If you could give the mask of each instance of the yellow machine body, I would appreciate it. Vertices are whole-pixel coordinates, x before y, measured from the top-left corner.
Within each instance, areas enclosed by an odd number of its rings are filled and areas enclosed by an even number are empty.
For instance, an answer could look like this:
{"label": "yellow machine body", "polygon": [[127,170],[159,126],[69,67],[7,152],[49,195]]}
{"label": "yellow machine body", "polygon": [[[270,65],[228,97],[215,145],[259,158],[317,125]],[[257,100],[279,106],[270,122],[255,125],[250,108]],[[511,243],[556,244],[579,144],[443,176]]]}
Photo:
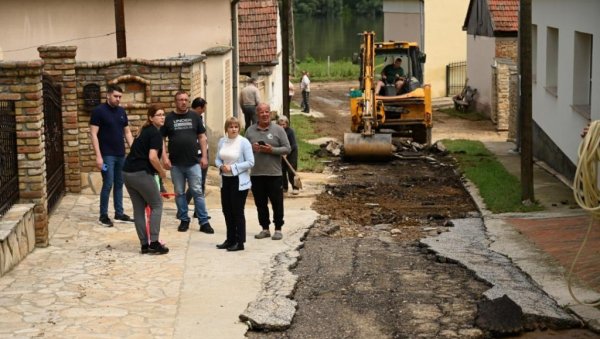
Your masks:
{"label": "yellow machine body", "polygon": [[[359,59],[361,68],[360,85],[359,95],[351,95],[350,101],[351,129],[352,133],[347,133],[344,137],[344,158],[364,158],[373,160],[390,157],[392,153],[391,140],[393,136],[408,137],[417,142],[429,145],[431,141],[431,130],[433,123],[430,85],[422,85],[422,67],[425,57],[419,50],[417,44],[413,42],[373,42],[374,32],[364,32]],[[375,93],[377,82],[375,78],[375,62],[380,59],[391,60],[399,57],[403,59],[407,68],[407,78],[401,94],[388,96]]]}

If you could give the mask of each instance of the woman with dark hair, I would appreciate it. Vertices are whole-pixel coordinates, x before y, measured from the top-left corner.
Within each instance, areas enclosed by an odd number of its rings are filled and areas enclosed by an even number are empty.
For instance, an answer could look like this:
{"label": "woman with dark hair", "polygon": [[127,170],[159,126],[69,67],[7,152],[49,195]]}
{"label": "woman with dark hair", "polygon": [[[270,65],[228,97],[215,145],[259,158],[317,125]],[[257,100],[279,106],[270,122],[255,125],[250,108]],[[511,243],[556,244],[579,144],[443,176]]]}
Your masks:
{"label": "woman with dark hair", "polygon": [[[167,177],[159,159],[162,154],[163,140],[159,130],[165,121],[165,110],[152,105],[148,110],[147,119],[141,128],[131,147],[123,168],[124,183],[130,196],[133,205],[135,226],[141,245],[141,254],[165,254],[169,252],[168,248],[159,242],[160,225],[162,214],[162,199],[159,188],[157,175],[163,178]],[[147,205],[151,208],[149,233],[147,235],[145,210]]]}
{"label": "woman with dark hair", "polygon": [[222,209],[225,219],[227,234],[226,240],[221,244],[215,246],[220,249],[226,249],[229,251],[237,251],[244,250],[244,245],[246,238],[246,223],[244,210],[246,200],[251,184],[249,171],[254,165],[254,156],[250,142],[239,134],[240,128],[240,124],[236,117],[229,117],[225,123],[225,131],[226,135],[219,140],[218,145],[217,155],[215,163],[218,168],[221,175],[221,199]]}

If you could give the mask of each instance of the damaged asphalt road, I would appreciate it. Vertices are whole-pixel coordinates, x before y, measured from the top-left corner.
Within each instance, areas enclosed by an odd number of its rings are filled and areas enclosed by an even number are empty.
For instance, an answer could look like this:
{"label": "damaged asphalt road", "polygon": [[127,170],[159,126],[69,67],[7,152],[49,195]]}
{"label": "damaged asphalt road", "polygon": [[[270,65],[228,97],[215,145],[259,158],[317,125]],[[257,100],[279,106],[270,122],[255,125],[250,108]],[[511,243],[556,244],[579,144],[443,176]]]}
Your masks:
{"label": "damaged asphalt road", "polygon": [[[312,208],[322,215],[309,231],[296,259],[286,264],[291,270],[295,287],[291,291],[288,284],[273,284],[288,286],[285,296],[292,303],[281,309],[282,302],[249,307],[241,317],[254,326],[246,335],[250,338],[482,338],[519,333],[524,330],[579,327],[580,323],[564,311],[504,256],[489,250],[483,223],[476,206],[463,185],[460,175],[454,171],[451,158],[439,153],[401,158],[388,163],[364,164],[337,163],[333,165],[334,180],[317,199]],[[503,322],[502,311],[524,315],[511,323]],[[282,310],[296,309],[289,324],[282,323]],[[500,300],[506,294],[510,303],[485,304],[491,300]],[[253,310],[260,310],[260,317],[254,318]],[[278,294],[271,287],[270,294]],[[270,324],[268,311],[272,309]]]}

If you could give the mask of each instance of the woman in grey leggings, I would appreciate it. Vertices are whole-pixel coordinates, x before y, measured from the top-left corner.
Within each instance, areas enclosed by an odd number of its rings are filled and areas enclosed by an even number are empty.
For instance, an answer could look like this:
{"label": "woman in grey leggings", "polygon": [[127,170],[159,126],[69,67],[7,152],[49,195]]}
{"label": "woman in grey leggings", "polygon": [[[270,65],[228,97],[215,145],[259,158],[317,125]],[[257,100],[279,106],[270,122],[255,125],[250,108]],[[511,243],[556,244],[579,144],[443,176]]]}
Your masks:
{"label": "woman in grey leggings", "polygon": [[[163,146],[163,140],[159,131],[165,120],[165,114],[164,110],[152,105],[148,110],[147,119],[133,143],[124,164],[123,171],[124,182],[132,202],[136,229],[141,245],[141,254],[165,254],[169,252],[168,248],[159,242],[160,225],[162,214],[162,198],[160,194],[157,175],[164,179],[167,175],[160,162]],[[146,229],[146,221],[145,210],[147,205],[151,208],[149,233]]]}

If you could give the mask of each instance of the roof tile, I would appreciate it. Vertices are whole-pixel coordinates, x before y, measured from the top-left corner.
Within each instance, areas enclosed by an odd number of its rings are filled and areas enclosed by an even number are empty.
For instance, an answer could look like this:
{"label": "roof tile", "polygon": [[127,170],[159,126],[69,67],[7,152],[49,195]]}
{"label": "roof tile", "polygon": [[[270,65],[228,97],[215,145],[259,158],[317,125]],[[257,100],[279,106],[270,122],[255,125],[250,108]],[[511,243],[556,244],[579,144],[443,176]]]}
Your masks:
{"label": "roof tile", "polygon": [[248,63],[256,64],[265,63],[271,64],[277,57],[277,34],[278,12],[276,0],[241,0],[238,5],[238,23],[239,59],[241,64]]}
{"label": "roof tile", "polygon": [[512,31],[518,31],[519,23],[518,14],[519,16],[519,0],[488,0],[488,4],[493,26],[494,32],[503,31],[509,32]]}

